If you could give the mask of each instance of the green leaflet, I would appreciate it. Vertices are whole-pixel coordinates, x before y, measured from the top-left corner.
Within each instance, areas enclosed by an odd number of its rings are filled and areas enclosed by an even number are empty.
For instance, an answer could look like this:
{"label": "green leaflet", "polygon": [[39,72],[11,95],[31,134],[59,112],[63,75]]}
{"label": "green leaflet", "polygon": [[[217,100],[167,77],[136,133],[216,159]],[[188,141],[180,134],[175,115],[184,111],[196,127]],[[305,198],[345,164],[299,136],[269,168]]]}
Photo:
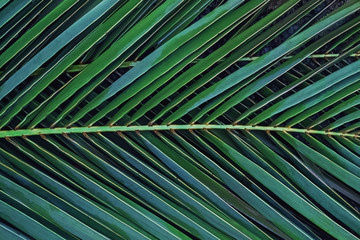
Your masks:
{"label": "green leaflet", "polygon": [[3,223],[1,223],[0,226],[0,232],[1,236],[2,236],[7,239],[19,239],[26,240],[30,239],[28,235],[27,237],[24,233],[22,233],[14,228],[8,225],[6,225]]}
{"label": "green leaflet", "polygon": [[[219,139],[209,134],[207,135],[210,136],[210,141],[214,143],[220,149],[224,148],[227,152],[227,156],[231,158],[240,166],[260,181],[267,187],[272,189],[272,191],[277,192],[278,196],[288,203],[294,207],[297,207],[299,211],[311,221],[316,222],[328,232],[332,231],[332,235],[338,235],[338,237],[343,237],[345,236],[350,239],[355,239],[357,238],[346,230],[342,228],[329,218],[327,217],[320,211],[304,201],[304,200],[295,194],[286,193],[290,190],[277,181],[270,175],[264,171],[258,166],[228,146]],[[317,220],[322,219],[319,221]]]}
{"label": "green leaflet", "polygon": [[[239,91],[234,95],[228,99],[227,99],[225,103],[222,103],[228,96],[226,95],[217,101],[223,105],[217,107],[216,111],[215,111],[208,117],[203,121],[207,123],[212,121],[229,109],[240,102],[261,89],[263,86],[268,84],[274,80],[279,77],[297,64],[301,62],[307,56],[318,49],[350,27],[355,27],[358,22],[359,22],[360,18],[357,20],[355,19],[354,21],[347,24],[333,32],[328,34],[325,39],[318,40],[318,41],[310,45],[310,46],[299,53],[293,58],[268,73],[264,76],[249,84],[246,84],[244,88]],[[194,122],[204,115],[204,111],[198,113],[192,121]],[[213,106],[209,107],[205,106],[204,109],[211,109],[215,107]],[[300,112],[297,108],[295,111]]]}
{"label": "green leaflet", "polygon": [[[1,10],[0,15],[0,27],[1,27],[5,24],[19,12],[29,4],[33,1],[30,0],[15,0],[13,1],[3,9]],[[1,1],[5,3],[1,3],[1,7],[5,5],[6,3],[6,1]]]}
{"label": "green leaflet", "polygon": [[355,74],[354,79],[356,80],[360,79],[358,75],[356,75],[358,67],[360,66],[360,61],[357,61],[347,66],[324,78],[312,85],[311,85],[288,98],[283,100],[271,107],[267,109],[263,112],[250,121],[249,124],[256,124],[265,120],[265,119],[270,117],[277,113],[289,108],[302,101],[305,100],[331,86],[342,80]]}
{"label": "green leaflet", "polygon": [[[153,101],[147,103],[135,114],[131,117],[131,121],[134,121],[147,111],[161,102],[165,97],[169,96],[185,84],[203,72],[217,61],[224,57],[227,54],[232,53],[230,52],[237,48],[241,49],[239,53],[235,52],[228,58],[205,75],[198,81],[187,89],[180,95],[178,96],[170,103],[153,119],[151,123],[155,121],[169,111],[177,102],[182,100],[196,89],[213,78],[215,74],[217,74],[226,67],[228,66],[239,58],[246,54],[242,50],[242,48],[239,48],[243,44],[262,30],[264,26],[266,26],[276,20],[280,15],[281,10],[271,13],[242,33],[235,37],[211,54],[200,61],[194,66],[179,77],[163,89],[153,97]],[[242,7],[241,10],[248,12],[258,6],[261,1],[257,2],[250,2]],[[291,1],[282,7],[281,11],[288,8],[296,3],[296,1]],[[258,43],[254,40],[254,45]]]}
{"label": "green leaflet", "polygon": [[[1,110],[0,115],[5,115],[2,119],[2,125],[6,124],[9,121],[27,104],[32,100],[46,87],[67,68],[82,54],[91,46],[95,44],[103,35],[129,14],[137,5],[136,1],[131,1],[120,9],[109,18],[84,39],[66,56],[56,65],[51,68],[38,78],[32,83],[23,91],[17,96]],[[6,111],[10,108],[10,109],[7,113]]]}
{"label": "green leaflet", "polygon": [[[109,124],[113,124],[120,119],[142,100],[151,94],[158,88],[162,86],[166,83],[177,73],[193,59],[198,55],[199,55],[211,46],[222,37],[224,36],[244,20],[241,16],[244,11],[243,7],[238,9],[238,10],[229,14],[214,24],[209,28],[200,33],[202,35],[210,39],[210,41],[196,50],[189,56],[184,59],[170,70],[164,73],[164,67],[169,68],[174,61],[173,58],[178,60],[179,54],[188,53],[183,50],[183,47],[187,52],[191,47],[198,46],[203,43],[200,41],[193,41],[186,44],[180,49],[179,49],[170,56],[157,65],[150,71],[129,87],[124,94],[120,94],[100,112],[89,121],[88,124],[92,124],[107,113],[123,102],[132,97],[112,118]],[[132,117],[133,120],[144,112],[139,110],[136,115]],[[231,27],[224,29],[221,27],[224,22]],[[163,74],[157,79],[152,76],[155,74]],[[147,85],[152,81],[148,79],[156,79],[154,83]],[[239,18],[234,25],[229,24]],[[156,104],[155,97],[151,103]],[[78,117],[83,115],[77,114]],[[220,31],[216,31],[218,27]],[[211,39],[210,38],[211,36],[215,36]],[[78,119],[74,117],[75,120]]]}
{"label": "green leaflet", "polygon": [[5,0],[1,1],[0,5],[0,9],[4,7],[10,0]]}
{"label": "green leaflet", "polygon": [[[45,107],[38,113],[36,118],[32,121],[31,125],[35,125],[47,116],[49,110],[54,108],[55,106],[59,106],[60,104],[74,93],[83,86],[108,65],[117,58],[126,52],[130,47],[137,42],[149,31],[157,25],[155,23],[162,21],[165,18],[177,7],[182,3],[182,1],[178,2],[167,1],[146,18],[145,17],[146,21],[140,22],[133,28],[122,38],[117,41],[106,51],[98,58],[78,75],[58,94]],[[147,21],[151,22],[155,25],[148,25]]]}
{"label": "green leaflet", "polygon": [[[68,231],[78,236],[89,239],[105,239],[105,237],[99,234],[77,220],[73,218],[59,209],[53,206],[37,196],[23,188],[20,187],[1,176],[1,188],[8,193],[12,195],[20,201],[29,206],[43,216],[51,221],[54,221]],[[28,195],[25,199],[24,195]]]}
{"label": "green leaflet", "polygon": [[333,162],[327,157],[307,146],[303,143],[286,133],[279,133],[279,135],[288,141],[297,151],[301,151],[303,155],[310,159],[320,166],[321,167],[325,169],[335,176],[341,179],[347,184],[355,189],[359,189],[359,184],[360,178],[353,174],[348,172],[347,170],[337,164]]}
{"label": "green leaflet", "polygon": [[[231,55],[220,64],[213,69],[179,95],[162,110],[152,121],[156,121],[160,117],[169,112],[170,109],[190,95],[204,84],[210,81],[232,64],[240,57],[248,53],[268,41],[272,38],[279,34],[294,21],[302,15],[305,8],[309,6],[305,6],[268,29],[264,32],[261,32],[265,26],[269,25],[287,11],[283,11],[292,7],[297,1],[287,2],[287,3],[263,18],[231,40],[212,54],[201,61],[190,70],[189,74],[184,74],[184,78],[188,81],[196,74],[199,74],[197,67],[201,69],[211,66],[212,61],[212,57],[219,58],[228,51],[227,46],[235,43],[236,48]],[[153,97],[154,101],[147,103],[144,107],[151,104],[154,106],[158,99],[168,95],[181,86],[180,84],[184,84],[182,76],[181,75],[173,84],[168,86],[155,96]],[[249,38],[255,37],[257,33],[261,33],[260,35],[248,42]],[[314,1],[307,4],[311,6],[318,1]]]}
{"label": "green leaflet", "polygon": [[339,113],[359,104],[360,102],[360,96],[358,95],[355,96],[343,102],[336,106],[314,121],[310,127],[310,128],[333,116],[334,116]]}
{"label": "green leaflet", "polygon": [[65,239],[60,236],[44,226],[40,223],[31,218],[25,214],[19,211],[15,208],[5,202],[1,200],[0,199],[1,212],[2,218],[6,220],[15,225],[20,223],[22,225],[20,225],[23,231],[31,236],[36,238],[39,239],[47,239],[50,237],[53,239]]}
{"label": "green leaflet", "polygon": [[345,16],[351,13],[356,10],[360,7],[360,3],[354,3],[354,4],[312,26],[300,34],[296,36],[284,43],[280,46],[272,51],[264,55],[260,58],[252,62],[245,67],[239,70],[223,80],[212,86],[192,99],[192,100],[185,104],[178,110],[165,120],[167,124],[171,123],[191,110],[214,97],[225,90],[238,83],[245,78],[250,76],[259,70],[258,65],[264,67],[268,65],[279,58],[295,48],[296,46],[305,41],[308,41],[309,37],[322,31],[336,22],[340,20]]}
{"label": "green leaflet", "polygon": [[8,48],[1,54],[0,67],[1,67],[14,56],[18,52],[28,44],[30,43],[32,39],[36,38],[43,30],[63,14],[67,11],[66,10],[76,3],[76,1],[74,0],[72,1],[67,1],[60,4],[50,13],[43,18],[39,22],[23,35],[13,44]]}
{"label": "green leaflet", "polygon": [[24,66],[8,79],[0,86],[0,99],[2,99],[19,84],[23,81],[33,72],[38,68],[50,58],[58,51],[93,23],[105,13],[109,9],[118,2],[115,0],[108,0],[100,3],[81,18],[69,28],[66,30],[55,39],[38,53],[31,61],[27,62]]}
{"label": "green leaflet", "polygon": [[[100,95],[95,98],[84,108],[74,116],[75,122],[87,112],[98,105],[105,100],[109,98],[147,72],[170,54],[174,52],[181,46],[178,42],[185,44],[197,35],[203,36],[203,38],[198,37],[195,42],[193,40],[182,54],[188,54],[186,51],[193,52],[202,46],[198,44],[206,44],[206,39],[215,34],[218,34],[219,28],[212,25],[220,18],[242,2],[243,1],[231,1],[222,7],[217,9],[211,15],[204,18],[200,21],[183,31],[163,45],[153,53],[143,60],[127,73],[112,84],[109,88],[104,90]],[[166,71],[165,67],[170,68],[174,66],[177,62],[185,57],[178,54],[175,59],[176,62],[169,66],[161,67],[162,71]],[[156,79],[162,72],[153,70],[151,78]],[[210,26],[213,27],[209,29],[213,33],[206,35],[200,33]],[[219,27],[224,25],[218,24]],[[170,59],[168,62],[172,62]],[[84,92],[85,95],[88,92]]]}
{"label": "green leaflet", "polygon": [[349,90],[353,92],[359,89],[360,84],[358,80],[360,79],[360,74],[355,74],[354,76],[348,77],[350,78],[344,80],[339,83],[332,86],[322,91],[309,99],[306,100],[298,104],[285,112],[275,120],[272,124],[277,125],[284,122],[298,113],[303,111],[319,103],[319,102],[337,94],[338,96],[338,91],[340,91],[347,88],[347,87],[352,88]]}
{"label": "green leaflet", "polygon": [[[319,204],[332,211],[339,211],[336,215],[344,221],[351,226],[354,231],[358,231],[358,226],[357,226],[360,222],[359,215],[355,215],[351,212],[346,209],[339,203],[335,199],[328,195],[321,189],[314,184],[308,179],[300,172],[285,160],[275,153],[269,148],[249,133],[249,135],[256,141],[254,141],[257,146],[266,153],[267,159],[269,160],[277,166],[290,178],[294,180],[301,189],[308,193],[312,197],[317,200]],[[321,195],[324,197],[319,197]]]}

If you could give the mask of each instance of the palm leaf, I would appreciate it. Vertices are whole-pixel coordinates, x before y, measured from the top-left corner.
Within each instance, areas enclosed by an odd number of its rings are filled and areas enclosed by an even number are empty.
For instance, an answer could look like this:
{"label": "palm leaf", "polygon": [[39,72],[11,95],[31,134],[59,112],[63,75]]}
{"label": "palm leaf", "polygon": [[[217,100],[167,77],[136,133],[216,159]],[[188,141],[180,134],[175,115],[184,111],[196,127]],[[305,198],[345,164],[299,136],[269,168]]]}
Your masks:
{"label": "palm leaf", "polygon": [[299,239],[358,239],[360,235],[360,116],[359,112],[360,66],[360,1],[291,0],[287,1],[259,0],[237,1],[198,0],[123,1],[113,0],[54,0],[48,1],[6,0],[0,2],[0,200],[1,208],[0,237],[6,239]]}

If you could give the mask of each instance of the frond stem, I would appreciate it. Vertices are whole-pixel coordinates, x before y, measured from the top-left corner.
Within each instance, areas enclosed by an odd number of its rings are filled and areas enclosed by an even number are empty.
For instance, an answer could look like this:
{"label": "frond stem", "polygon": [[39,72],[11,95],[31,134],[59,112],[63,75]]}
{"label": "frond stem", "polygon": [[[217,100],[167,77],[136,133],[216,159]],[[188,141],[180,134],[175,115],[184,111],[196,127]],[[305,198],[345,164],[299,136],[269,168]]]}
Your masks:
{"label": "frond stem", "polygon": [[239,125],[225,125],[203,124],[196,124],[192,125],[154,125],[150,126],[146,125],[136,126],[137,125],[127,126],[100,126],[82,127],[60,128],[40,128],[28,129],[6,130],[0,130],[0,138],[13,137],[26,136],[39,135],[60,134],[83,133],[106,132],[116,132],[139,131],[149,131],[180,130],[195,130],[204,129],[213,130],[217,129],[228,130],[239,130],[262,131],[272,131],[291,132],[311,134],[327,135],[331,136],[354,137],[359,137],[360,135],[352,133],[335,132],[320,130],[304,129],[283,127],[269,126],[261,126]]}
{"label": "frond stem", "polygon": [[[66,72],[71,73],[81,72],[82,70],[88,66],[88,64],[80,64],[78,65],[71,65],[66,71]],[[340,54],[315,54],[308,56],[308,58],[335,58],[340,56]],[[120,68],[128,68],[133,67],[139,62],[137,61],[127,61],[122,63],[119,67]],[[253,61],[259,58],[259,56],[256,56],[252,57],[246,57],[238,59],[238,62],[248,62]],[[31,74],[31,76],[35,76],[43,74],[44,68],[40,68]],[[350,55],[350,57],[360,57],[360,53],[355,53]],[[284,56],[282,59],[284,60],[293,58],[293,56]],[[196,59],[191,63],[196,63],[202,59]],[[1,71],[0,71],[0,76],[5,72]]]}

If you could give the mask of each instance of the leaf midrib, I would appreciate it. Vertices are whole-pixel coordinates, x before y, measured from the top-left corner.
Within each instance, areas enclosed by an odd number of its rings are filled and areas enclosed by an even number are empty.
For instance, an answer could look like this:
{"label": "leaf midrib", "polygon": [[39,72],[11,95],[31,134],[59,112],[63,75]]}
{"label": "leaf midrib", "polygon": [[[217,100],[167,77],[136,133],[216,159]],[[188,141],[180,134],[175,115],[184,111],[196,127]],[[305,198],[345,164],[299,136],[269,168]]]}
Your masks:
{"label": "leaf midrib", "polygon": [[188,125],[142,125],[120,126],[96,126],[86,127],[54,128],[41,128],[27,129],[5,130],[0,130],[0,138],[25,136],[42,135],[58,134],[81,133],[110,132],[118,132],[141,131],[153,131],[186,130],[198,130],[203,129],[214,130],[218,129],[227,130],[238,130],[261,131],[268,131],[289,132],[311,134],[326,135],[331,136],[354,137],[360,137],[360,134],[328,131],[321,130],[305,129],[284,127],[268,126],[235,125],[226,125],[204,124],[190,124]]}
{"label": "leaf midrib", "polygon": [[[90,64],[74,64],[69,67],[66,71],[66,72],[71,73],[75,73],[80,72]],[[306,58],[335,58],[340,56],[340,54],[331,54],[326,53],[322,54],[316,54],[310,55]],[[135,66],[135,65],[139,63],[139,61],[126,61],[119,66],[119,68],[130,68]],[[254,56],[252,57],[245,57],[238,59],[238,62],[244,61],[247,62],[253,61],[259,58],[259,56]],[[37,76],[42,74],[45,69],[46,68],[38,68],[36,71],[31,74],[31,76]],[[348,56],[350,57],[360,57],[360,53],[355,53],[350,55]],[[284,56],[282,59],[284,60],[293,58],[295,56]],[[197,63],[197,62],[202,59],[196,59],[191,63]],[[0,76],[5,73],[4,71],[0,71]]]}

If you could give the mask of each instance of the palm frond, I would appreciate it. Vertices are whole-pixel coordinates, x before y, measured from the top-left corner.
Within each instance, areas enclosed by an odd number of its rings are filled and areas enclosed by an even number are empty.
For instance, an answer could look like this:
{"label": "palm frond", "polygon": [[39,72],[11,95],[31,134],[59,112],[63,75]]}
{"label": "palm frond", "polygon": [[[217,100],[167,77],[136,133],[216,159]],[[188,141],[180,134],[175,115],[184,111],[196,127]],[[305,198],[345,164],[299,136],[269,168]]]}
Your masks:
{"label": "palm frond", "polygon": [[6,0],[0,3],[0,238],[7,239],[318,239],[358,239],[360,235],[360,59],[360,1],[294,0],[283,1],[267,0],[177,0],[142,1],[134,0],[49,0]]}

